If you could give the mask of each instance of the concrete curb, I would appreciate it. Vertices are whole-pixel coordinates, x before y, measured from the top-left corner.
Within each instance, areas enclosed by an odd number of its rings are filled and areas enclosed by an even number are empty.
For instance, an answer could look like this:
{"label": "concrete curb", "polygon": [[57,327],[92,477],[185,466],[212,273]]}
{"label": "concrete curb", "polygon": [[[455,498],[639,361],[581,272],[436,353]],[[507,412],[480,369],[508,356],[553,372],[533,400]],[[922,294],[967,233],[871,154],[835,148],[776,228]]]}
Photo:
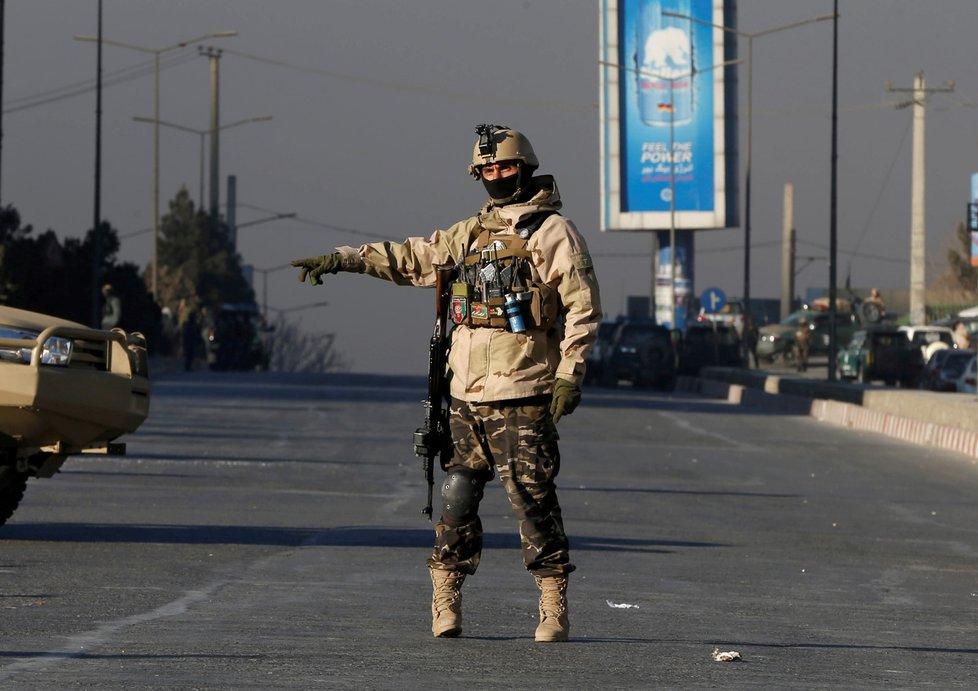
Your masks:
{"label": "concrete curb", "polygon": [[906,390],[872,390],[865,387],[770,375],[754,371],[708,368],[698,377],[680,377],[676,389],[712,398],[724,399],[731,403],[794,415],[807,415],[821,422],[876,433],[918,445],[961,453],[973,459],[978,459],[978,402],[973,396]]}

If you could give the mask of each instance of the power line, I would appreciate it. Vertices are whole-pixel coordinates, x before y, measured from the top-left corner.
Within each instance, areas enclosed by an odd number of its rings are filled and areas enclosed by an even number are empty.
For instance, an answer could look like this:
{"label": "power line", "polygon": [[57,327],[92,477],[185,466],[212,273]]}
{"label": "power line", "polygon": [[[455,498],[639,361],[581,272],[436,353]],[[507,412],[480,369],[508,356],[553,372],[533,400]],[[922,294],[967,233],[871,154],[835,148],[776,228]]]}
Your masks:
{"label": "power line", "polygon": [[301,65],[231,49],[225,49],[224,53],[281,68],[336,80],[362,84],[375,87],[483,103],[489,102],[495,105],[518,105],[547,108],[558,108],[565,112],[569,110],[592,111],[598,109],[598,103],[592,102],[587,104],[558,101],[514,98],[502,98],[497,94],[490,95],[479,91],[462,91],[384,80],[376,78],[348,74],[326,69]]}
{"label": "power line", "polygon": [[[37,107],[83,95],[95,90],[96,86],[94,78],[81,81],[9,100],[4,104],[3,114],[12,113]],[[131,65],[109,73],[103,76],[103,89],[107,86],[113,86],[154,74],[154,62],[150,60]],[[190,53],[171,55],[161,60],[161,70],[175,67],[191,60],[194,56]]]}

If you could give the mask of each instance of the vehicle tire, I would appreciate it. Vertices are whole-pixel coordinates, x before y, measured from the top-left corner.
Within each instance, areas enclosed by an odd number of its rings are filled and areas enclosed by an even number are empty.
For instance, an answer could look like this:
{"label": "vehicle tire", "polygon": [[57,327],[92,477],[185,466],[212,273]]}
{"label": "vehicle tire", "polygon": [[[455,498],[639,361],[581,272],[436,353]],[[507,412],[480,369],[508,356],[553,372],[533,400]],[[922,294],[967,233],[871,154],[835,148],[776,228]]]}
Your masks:
{"label": "vehicle tire", "polygon": [[11,517],[23,497],[28,477],[27,473],[18,473],[12,467],[0,468],[0,526],[4,525],[7,520]]}
{"label": "vehicle tire", "polygon": [[863,301],[860,307],[860,312],[863,323],[874,324],[881,322],[883,315],[883,311],[879,303],[874,301]]}

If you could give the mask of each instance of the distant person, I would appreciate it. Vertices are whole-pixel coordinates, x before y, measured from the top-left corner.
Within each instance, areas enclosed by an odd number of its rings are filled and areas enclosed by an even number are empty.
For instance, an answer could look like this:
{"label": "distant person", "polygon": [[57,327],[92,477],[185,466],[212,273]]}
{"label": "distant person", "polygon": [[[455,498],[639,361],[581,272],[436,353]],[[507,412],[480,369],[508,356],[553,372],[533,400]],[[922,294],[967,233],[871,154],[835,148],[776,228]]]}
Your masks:
{"label": "distant person", "polygon": [[970,348],[970,333],[963,321],[957,319],[952,326],[952,336],[954,344],[957,348],[964,349]]}
{"label": "distant person", "polygon": [[120,322],[122,306],[121,300],[115,292],[112,284],[104,284],[101,290],[103,298],[101,321],[101,328],[104,330],[109,330],[117,326]]}
{"label": "distant person", "polygon": [[[454,637],[462,633],[461,590],[464,579],[476,573],[483,552],[483,533],[479,510],[485,484],[498,475],[517,517],[524,564],[540,590],[537,642],[568,641],[567,582],[573,569],[555,484],[560,465],[556,422],[574,411],[580,400],[586,359],[597,334],[601,317],[597,282],[587,245],[575,225],[557,211],[563,206],[553,176],[533,174],[540,164],[526,136],[505,126],[479,125],[469,175],[482,182],[489,198],[478,213],[428,237],[410,237],[403,242],[377,242],[291,262],[316,286],[323,275],[345,271],[385,279],[400,285],[435,286],[437,266],[452,266],[451,303],[452,328],[449,358],[451,397],[449,423],[454,449],[442,487],[443,509],[435,530],[435,545],[428,563],[433,584],[432,632],[435,637]],[[411,170],[428,165],[422,161],[409,164]]]}
{"label": "distant person", "polygon": [[798,327],[795,333],[795,346],[797,362],[797,370],[804,373],[807,369],[811,338],[811,332],[809,328],[807,319],[801,318],[798,323]]}
{"label": "distant person", "polygon": [[198,344],[200,340],[200,328],[197,311],[190,309],[185,312],[185,317],[182,328],[182,335],[184,366],[184,370],[189,372],[193,369],[194,363],[196,357]]}
{"label": "distant person", "polygon": [[749,367],[752,359],[754,369],[760,369],[757,352],[759,336],[759,330],[753,316],[747,315],[744,322],[744,328],[749,357],[746,360],[745,364]]}

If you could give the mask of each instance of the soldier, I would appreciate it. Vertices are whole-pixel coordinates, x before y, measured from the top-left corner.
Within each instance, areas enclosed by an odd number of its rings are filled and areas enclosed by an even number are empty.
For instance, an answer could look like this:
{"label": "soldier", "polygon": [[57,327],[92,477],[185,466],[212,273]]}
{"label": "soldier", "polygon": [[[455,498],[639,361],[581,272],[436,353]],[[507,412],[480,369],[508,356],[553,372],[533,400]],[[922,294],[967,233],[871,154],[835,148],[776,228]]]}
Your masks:
{"label": "soldier", "polygon": [[811,333],[808,324],[807,319],[801,318],[798,323],[798,327],[795,333],[795,341],[797,361],[797,370],[800,372],[806,372],[807,368],[811,337]]}
{"label": "soldier", "polygon": [[101,290],[103,298],[101,321],[101,328],[104,330],[110,330],[119,325],[122,307],[121,300],[116,293],[112,285],[107,283],[102,286]]}
{"label": "soldier", "polygon": [[[530,142],[522,133],[504,126],[480,125],[468,174],[483,183],[490,197],[478,214],[432,234],[430,238],[410,237],[402,243],[382,242],[339,248],[332,254],[293,261],[301,270],[299,278],[318,285],[323,274],[344,271],[362,273],[403,285],[434,286],[437,266],[455,266],[455,281],[451,286],[451,313],[454,324],[448,361],[451,372],[450,427],[454,450],[442,488],[442,512],[436,526],[434,550],[428,562],[433,585],[432,632],[435,637],[456,637],[462,632],[461,588],[466,577],[477,572],[482,550],[482,528],[478,510],[486,482],[497,472],[518,519],[524,565],[540,588],[539,615],[535,641],[567,641],[569,630],[566,583],[573,569],[554,482],[560,468],[556,424],[562,416],[571,414],[579,403],[587,355],[595,339],[601,317],[598,287],[587,245],[572,222],[557,213],[563,204],[552,175],[533,176],[539,164]],[[522,323],[513,328],[504,311],[507,299],[518,302]]]}

